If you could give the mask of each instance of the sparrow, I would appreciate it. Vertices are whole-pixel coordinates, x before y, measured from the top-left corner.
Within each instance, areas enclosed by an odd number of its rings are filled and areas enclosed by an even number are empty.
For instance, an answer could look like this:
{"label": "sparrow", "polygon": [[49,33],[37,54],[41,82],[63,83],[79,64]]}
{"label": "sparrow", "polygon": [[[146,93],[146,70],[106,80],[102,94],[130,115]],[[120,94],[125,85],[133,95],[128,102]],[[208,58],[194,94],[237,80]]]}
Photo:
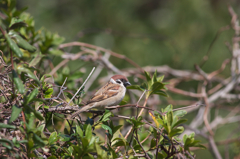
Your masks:
{"label": "sparrow", "polygon": [[118,104],[121,102],[125,95],[126,91],[126,87],[129,85],[131,85],[127,78],[125,76],[121,75],[113,75],[108,82],[94,94],[92,98],[87,102],[85,106],[84,106],[79,110],[71,115],[70,118],[71,119],[75,118],[78,114],[93,108],[100,108],[102,109],[109,106],[113,106]]}

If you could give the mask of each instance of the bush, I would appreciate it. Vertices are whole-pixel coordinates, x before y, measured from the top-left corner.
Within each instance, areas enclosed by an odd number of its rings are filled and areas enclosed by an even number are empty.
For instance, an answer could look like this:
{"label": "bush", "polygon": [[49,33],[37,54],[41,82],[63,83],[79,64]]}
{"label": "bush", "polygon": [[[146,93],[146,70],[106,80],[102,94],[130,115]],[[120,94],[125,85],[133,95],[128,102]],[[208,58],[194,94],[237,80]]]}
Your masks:
{"label": "bush", "polygon": [[[34,25],[34,20],[29,14],[25,12],[26,8],[19,10],[15,9],[16,1],[11,1],[3,0],[1,5],[1,9],[4,13],[1,17],[1,43],[0,47],[1,51],[1,73],[0,78],[1,82],[0,86],[1,92],[0,101],[1,117],[0,130],[1,128],[0,143],[1,157],[28,158],[127,158],[137,158],[141,157],[150,158],[168,158],[181,157],[194,158],[194,154],[190,151],[190,147],[197,147],[204,148],[198,141],[194,139],[194,133],[188,135],[184,135],[182,139],[177,137],[185,131],[182,125],[187,120],[182,118],[187,112],[183,110],[174,110],[171,104],[160,111],[147,107],[147,103],[153,94],[164,96],[168,96],[165,92],[166,89],[163,76],[158,76],[156,71],[152,76],[146,72],[142,72],[143,84],[130,86],[128,89],[137,89],[145,96],[143,105],[141,107],[139,102],[144,96],[140,96],[137,103],[133,104],[129,104],[122,102],[120,106],[113,107],[108,109],[113,109],[127,107],[134,109],[135,114],[132,117],[117,115],[107,109],[103,112],[90,111],[87,115],[92,117],[85,120],[81,120],[82,115],[74,122],[67,119],[67,115],[77,110],[79,105],[83,105],[82,98],[85,93],[83,84],[78,79],[88,74],[81,71],[71,72],[70,68],[66,65],[61,72],[58,69],[70,60],[81,60],[93,63],[105,61],[106,69],[110,64],[105,55],[110,54],[123,59],[136,66],[140,72],[142,71],[135,63],[126,57],[93,45],[81,43],[74,43],[62,44],[65,39],[56,34],[50,32],[43,28],[39,30],[35,30]],[[63,47],[76,46],[81,46],[81,52],[75,55],[64,53]],[[55,67],[52,61],[53,57],[59,60],[66,58]],[[83,86],[75,98],[73,94],[80,85]],[[143,117],[143,111],[147,112],[151,118]],[[124,138],[122,131],[128,132]],[[101,56],[104,51],[105,56]],[[59,122],[62,124],[54,125]],[[113,118],[118,121],[112,121]]]}

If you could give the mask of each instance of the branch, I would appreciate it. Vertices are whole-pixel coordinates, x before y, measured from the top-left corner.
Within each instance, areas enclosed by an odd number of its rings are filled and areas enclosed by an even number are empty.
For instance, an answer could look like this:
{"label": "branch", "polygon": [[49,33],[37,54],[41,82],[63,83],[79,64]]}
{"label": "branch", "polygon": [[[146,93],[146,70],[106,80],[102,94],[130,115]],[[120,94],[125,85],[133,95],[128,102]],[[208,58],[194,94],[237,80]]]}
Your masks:
{"label": "branch", "polygon": [[95,67],[93,67],[92,71],[90,73],[87,78],[78,90],[71,99],[68,103],[68,105],[69,105],[78,93],[85,84],[90,77],[93,72],[95,69]]}

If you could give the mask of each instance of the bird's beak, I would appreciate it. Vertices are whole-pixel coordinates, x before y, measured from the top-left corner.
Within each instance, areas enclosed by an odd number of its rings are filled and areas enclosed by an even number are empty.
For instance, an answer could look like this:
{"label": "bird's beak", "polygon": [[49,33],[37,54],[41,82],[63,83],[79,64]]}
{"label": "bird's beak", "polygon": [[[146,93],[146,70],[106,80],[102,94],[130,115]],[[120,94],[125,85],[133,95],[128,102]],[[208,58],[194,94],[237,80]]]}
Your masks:
{"label": "bird's beak", "polygon": [[131,85],[131,83],[129,82],[125,82],[124,85],[125,87]]}

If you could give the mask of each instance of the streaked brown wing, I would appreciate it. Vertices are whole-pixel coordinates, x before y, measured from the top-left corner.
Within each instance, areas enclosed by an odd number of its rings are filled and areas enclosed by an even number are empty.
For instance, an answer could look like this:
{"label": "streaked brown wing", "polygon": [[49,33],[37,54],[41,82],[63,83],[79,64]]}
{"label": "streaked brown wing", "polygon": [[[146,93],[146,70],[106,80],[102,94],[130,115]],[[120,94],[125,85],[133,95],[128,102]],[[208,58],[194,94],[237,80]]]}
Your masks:
{"label": "streaked brown wing", "polygon": [[113,86],[105,87],[103,89],[103,91],[102,89],[100,93],[99,91],[86,103],[89,104],[95,102],[103,101],[104,100],[114,96],[118,94],[118,90],[120,86],[116,84],[110,84]]}

